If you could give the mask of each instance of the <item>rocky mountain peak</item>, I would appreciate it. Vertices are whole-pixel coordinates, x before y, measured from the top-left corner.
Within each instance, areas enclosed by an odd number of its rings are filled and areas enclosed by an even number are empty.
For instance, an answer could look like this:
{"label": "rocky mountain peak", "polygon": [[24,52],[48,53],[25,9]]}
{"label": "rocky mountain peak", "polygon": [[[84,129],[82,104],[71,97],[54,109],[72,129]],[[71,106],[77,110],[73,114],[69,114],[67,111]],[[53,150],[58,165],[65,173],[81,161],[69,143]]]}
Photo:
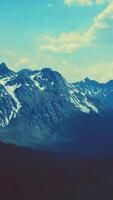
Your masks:
{"label": "rocky mountain peak", "polygon": [[14,75],[14,72],[8,68],[6,64],[5,63],[1,63],[0,66],[0,76],[5,76],[3,77],[10,76]]}

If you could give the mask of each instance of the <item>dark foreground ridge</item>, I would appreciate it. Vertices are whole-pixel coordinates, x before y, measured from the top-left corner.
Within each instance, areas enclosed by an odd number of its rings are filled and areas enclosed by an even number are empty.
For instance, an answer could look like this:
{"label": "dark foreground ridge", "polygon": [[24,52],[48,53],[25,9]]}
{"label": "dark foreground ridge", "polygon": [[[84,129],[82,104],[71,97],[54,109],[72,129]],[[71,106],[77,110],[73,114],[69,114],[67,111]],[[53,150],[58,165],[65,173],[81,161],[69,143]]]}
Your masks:
{"label": "dark foreground ridge", "polygon": [[29,149],[16,147],[17,146],[7,145],[0,143],[0,199],[5,200],[52,200],[76,200],[80,200],[84,199],[91,200],[113,200],[113,159],[95,160],[83,160],[81,161],[74,158],[72,159],[61,160],[57,155],[49,152],[34,151]]}

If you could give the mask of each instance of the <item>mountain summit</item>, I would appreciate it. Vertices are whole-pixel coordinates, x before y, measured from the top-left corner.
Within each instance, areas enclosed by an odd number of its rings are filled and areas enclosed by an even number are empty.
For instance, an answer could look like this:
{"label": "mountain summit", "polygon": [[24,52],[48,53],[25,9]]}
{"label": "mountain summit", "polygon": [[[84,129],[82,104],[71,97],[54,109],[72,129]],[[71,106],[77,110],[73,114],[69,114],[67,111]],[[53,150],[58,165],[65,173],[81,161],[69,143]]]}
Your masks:
{"label": "mountain summit", "polygon": [[5,63],[1,63],[0,66],[0,76],[6,77],[7,76],[11,76],[15,73],[9,69]]}

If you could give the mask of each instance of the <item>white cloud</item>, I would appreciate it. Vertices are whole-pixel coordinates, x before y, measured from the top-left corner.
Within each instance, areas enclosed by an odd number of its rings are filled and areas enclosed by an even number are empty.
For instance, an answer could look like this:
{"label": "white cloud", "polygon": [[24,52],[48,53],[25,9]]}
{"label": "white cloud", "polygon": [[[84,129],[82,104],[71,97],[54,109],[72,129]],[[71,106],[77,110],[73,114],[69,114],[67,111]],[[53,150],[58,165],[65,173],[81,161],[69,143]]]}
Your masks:
{"label": "white cloud", "polygon": [[[82,48],[80,47],[85,47],[89,45],[94,41],[96,37],[97,31],[107,28],[109,23],[109,20],[113,20],[113,0],[112,2],[108,4],[108,5],[99,15],[95,17],[92,24],[86,32],[82,33],[76,32],[77,31],[66,33],[62,33],[57,36],[47,35],[43,36],[41,44],[39,48],[40,51],[46,51],[62,53],[71,53],[77,49]],[[101,0],[97,0],[99,1]]]}
{"label": "white cloud", "polygon": [[53,4],[49,3],[48,6],[49,8],[53,7]]}
{"label": "white cloud", "polygon": [[67,6],[71,6],[75,4],[78,4],[82,6],[91,6],[95,4],[101,4],[109,2],[111,0],[65,0],[64,2]]}
{"label": "white cloud", "polygon": [[77,48],[79,48],[81,44],[83,39],[79,33],[73,32],[69,32],[71,33],[62,33],[56,37],[48,35],[44,36],[43,39],[45,43],[41,46],[40,47],[40,51],[45,51],[47,50],[53,52],[64,52],[69,53],[76,49]]}

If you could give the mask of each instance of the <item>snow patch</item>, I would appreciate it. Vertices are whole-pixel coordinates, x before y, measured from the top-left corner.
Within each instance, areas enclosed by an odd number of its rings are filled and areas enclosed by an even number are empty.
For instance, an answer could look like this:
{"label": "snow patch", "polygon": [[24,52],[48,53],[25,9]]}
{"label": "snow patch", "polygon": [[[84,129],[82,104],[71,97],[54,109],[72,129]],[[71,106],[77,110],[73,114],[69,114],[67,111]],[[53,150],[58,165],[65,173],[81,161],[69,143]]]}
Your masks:
{"label": "snow patch", "polygon": [[41,87],[37,80],[34,80],[35,77],[38,78],[40,77],[41,79],[42,75],[43,74],[39,73],[31,76],[31,80],[33,81],[35,86],[41,91],[44,91],[46,88],[45,87]]}
{"label": "snow patch", "polygon": [[16,112],[18,112],[20,110],[21,106],[21,105],[17,98],[15,94],[15,90],[20,87],[21,87],[21,84],[17,84],[10,86],[6,86],[6,89],[10,96],[13,96],[11,97],[15,100],[17,107]]}

